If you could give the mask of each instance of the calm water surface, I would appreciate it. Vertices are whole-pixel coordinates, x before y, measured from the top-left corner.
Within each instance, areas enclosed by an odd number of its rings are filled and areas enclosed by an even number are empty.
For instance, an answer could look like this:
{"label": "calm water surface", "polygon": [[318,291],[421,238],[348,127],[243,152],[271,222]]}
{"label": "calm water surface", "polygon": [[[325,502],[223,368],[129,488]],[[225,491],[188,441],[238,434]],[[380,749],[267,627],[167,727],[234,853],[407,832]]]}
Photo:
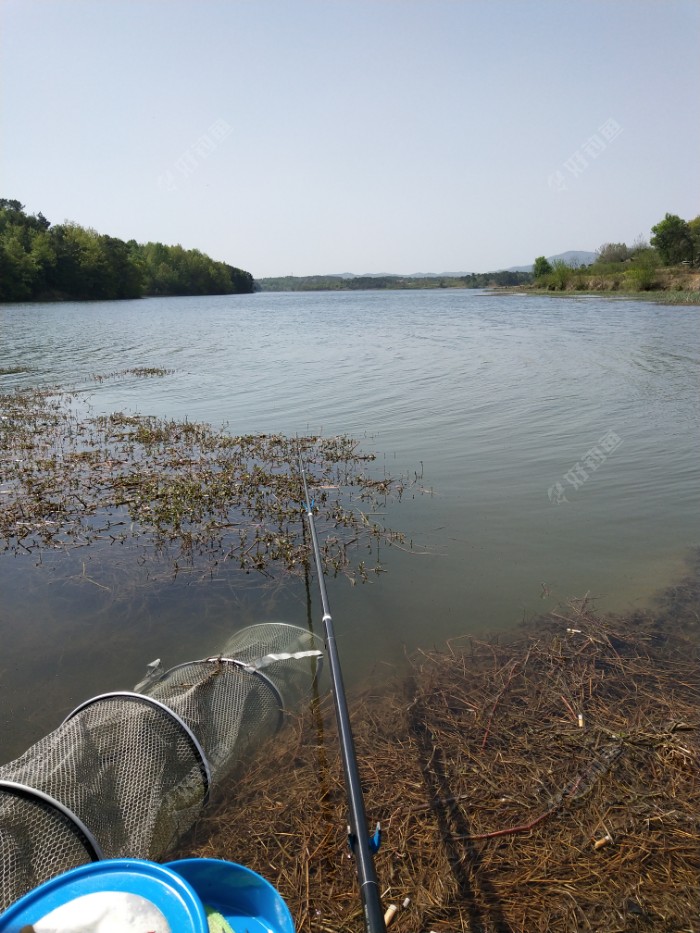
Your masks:
{"label": "calm water surface", "polygon": [[[387,522],[429,551],[419,556],[389,548],[383,555],[388,572],[364,587],[331,580],[329,591],[347,681],[357,683],[386,676],[409,652],[465,633],[501,630],[589,591],[604,610],[643,606],[658,589],[680,576],[688,550],[699,544],[698,421],[700,345],[697,310],[622,300],[503,296],[471,291],[424,292],[281,294],[0,307],[0,367],[25,366],[25,373],[0,378],[3,388],[57,383],[77,388],[98,414],[122,410],[229,425],[231,432],[346,433],[359,437],[391,474],[421,473],[432,494],[410,497],[388,509]],[[85,549],[67,558],[1,557],[0,758],[11,758],[59,722],[62,714],[93,693],[132,687],[155,656],[170,664],[216,651],[233,629],[272,617],[306,625],[307,601],[303,583],[289,580],[266,586],[143,580],[135,563],[113,551],[105,555]],[[90,376],[149,365],[175,370],[162,379],[90,380]]]}

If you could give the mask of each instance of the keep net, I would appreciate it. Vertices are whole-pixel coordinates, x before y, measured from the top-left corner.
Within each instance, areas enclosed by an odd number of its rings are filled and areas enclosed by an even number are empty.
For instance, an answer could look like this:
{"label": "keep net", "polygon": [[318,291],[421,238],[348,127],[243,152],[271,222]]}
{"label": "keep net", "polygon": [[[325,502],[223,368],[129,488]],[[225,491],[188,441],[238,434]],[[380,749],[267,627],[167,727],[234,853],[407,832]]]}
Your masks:
{"label": "keep net", "polygon": [[251,626],[235,634],[216,657],[185,663],[166,671],[154,665],[135,691],[106,694],[83,703],[55,730],[14,761],[0,767],[0,911],[45,880],[77,866],[103,858],[130,857],[157,860],[164,856],[194,823],[208,799],[211,789],[277,731],[283,721],[284,711],[299,703],[309,692],[319,669],[322,641],[305,629],[275,622]]}

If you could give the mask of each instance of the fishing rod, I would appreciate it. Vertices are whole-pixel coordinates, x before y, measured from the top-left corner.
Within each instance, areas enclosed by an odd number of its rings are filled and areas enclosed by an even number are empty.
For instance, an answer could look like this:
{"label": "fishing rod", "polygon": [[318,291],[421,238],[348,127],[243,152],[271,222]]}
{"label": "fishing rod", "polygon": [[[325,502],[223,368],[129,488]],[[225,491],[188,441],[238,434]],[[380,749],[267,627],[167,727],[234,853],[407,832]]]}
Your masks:
{"label": "fishing rod", "polygon": [[367,834],[367,822],[359,773],[342,675],[328,599],[313,512],[313,503],[309,497],[305,470],[301,450],[299,450],[299,466],[303,484],[305,500],[304,507],[310,530],[323,611],[323,622],[341,749],[350,817],[350,839],[356,859],[357,873],[367,933],[385,933],[386,929],[372,854],[372,846],[378,845],[378,838],[371,843]]}

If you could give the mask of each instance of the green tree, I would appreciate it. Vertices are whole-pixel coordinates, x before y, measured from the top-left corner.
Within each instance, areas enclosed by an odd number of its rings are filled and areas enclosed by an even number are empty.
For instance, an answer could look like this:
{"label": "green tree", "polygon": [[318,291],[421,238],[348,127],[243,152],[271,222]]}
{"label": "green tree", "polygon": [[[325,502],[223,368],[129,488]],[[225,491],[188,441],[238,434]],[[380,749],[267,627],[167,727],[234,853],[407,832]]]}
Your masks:
{"label": "green tree", "polygon": [[549,274],[553,271],[552,266],[544,256],[540,256],[535,259],[533,269],[533,274],[536,280]]}
{"label": "green tree", "polygon": [[11,214],[16,214],[24,216],[24,206],[17,200],[1,198],[0,201],[0,211],[5,211]]}
{"label": "green tree", "polygon": [[233,293],[251,293],[255,291],[255,282],[251,273],[236,267],[226,265],[227,270],[232,286]]}
{"label": "green tree", "polygon": [[67,299],[90,300],[99,300],[113,297],[110,290],[111,285],[108,259],[99,235],[94,229],[84,228],[72,221],[53,228],[56,245],[56,273],[52,283],[57,294]]}
{"label": "green tree", "polygon": [[693,247],[693,264],[696,266],[700,266],[700,215],[688,222],[688,226]]}
{"label": "green tree", "polygon": [[7,301],[20,301],[31,300],[34,296],[36,276],[36,267],[23,241],[23,230],[17,226],[13,226],[4,232],[0,244],[0,300]]}
{"label": "green tree", "polygon": [[200,251],[154,243],[139,245],[134,239],[126,242],[70,222],[54,226],[40,213],[35,216],[27,215],[20,201],[0,198],[0,301],[23,301],[37,299],[99,300],[137,298],[144,294],[159,296],[238,293],[255,291],[255,283],[251,274],[213,259]]}
{"label": "green tree", "polygon": [[647,247],[638,249],[632,257],[629,267],[625,273],[625,278],[633,289],[640,291],[648,291],[658,287],[657,269],[660,262],[659,254],[653,248]]}
{"label": "green tree", "polygon": [[596,261],[603,263],[618,263],[623,262],[630,257],[630,251],[625,243],[605,243],[597,251]]}
{"label": "green tree", "polygon": [[55,249],[49,229],[33,229],[30,234],[29,255],[34,268],[34,297],[43,297],[50,291],[50,285],[57,259]]}
{"label": "green tree", "polygon": [[148,243],[138,247],[139,260],[142,266],[145,294],[157,296],[246,293],[254,291],[255,285],[252,274],[215,260],[198,250],[185,250],[181,245],[167,246],[160,243]]}
{"label": "green tree", "polygon": [[688,223],[678,216],[667,213],[664,219],[653,227],[650,243],[658,252],[665,266],[693,260],[693,243],[691,231]]}
{"label": "green tree", "polygon": [[571,279],[573,274],[573,268],[562,260],[558,260],[553,263],[551,277],[554,287],[560,290],[565,290]]}

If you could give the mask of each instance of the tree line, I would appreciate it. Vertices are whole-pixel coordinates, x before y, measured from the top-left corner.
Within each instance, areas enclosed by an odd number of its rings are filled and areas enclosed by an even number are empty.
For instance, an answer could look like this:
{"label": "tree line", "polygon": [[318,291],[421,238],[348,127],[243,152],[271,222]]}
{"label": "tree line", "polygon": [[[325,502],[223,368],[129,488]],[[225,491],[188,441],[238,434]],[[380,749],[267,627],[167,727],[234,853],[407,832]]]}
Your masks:
{"label": "tree line", "polygon": [[250,273],[223,262],[216,261],[198,250],[155,243],[140,244],[133,240],[125,241],[70,222],[52,225],[42,214],[28,215],[19,201],[0,198],[0,301],[133,299],[148,296],[163,296],[248,293],[255,290],[255,281]]}
{"label": "tree line", "polygon": [[[594,263],[584,268],[592,274],[611,275],[623,271],[629,284],[641,290],[648,290],[658,285],[655,274],[658,269],[665,267],[683,266],[694,269],[700,268],[700,215],[687,222],[677,215],[666,213],[665,218],[652,227],[649,242],[640,236],[630,247],[625,243],[606,242],[598,249]],[[577,269],[561,261],[551,263],[542,255],[535,259],[533,273],[536,284],[552,288],[566,289]]]}
{"label": "tree line", "polygon": [[323,276],[288,276],[264,278],[257,280],[256,285],[263,291],[327,291],[405,289],[474,288],[521,285],[532,281],[532,275],[528,272],[517,272],[503,270],[495,272],[467,274],[463,276],[403,276],[395,275],[355,276],[349,277],[337,275]]}

